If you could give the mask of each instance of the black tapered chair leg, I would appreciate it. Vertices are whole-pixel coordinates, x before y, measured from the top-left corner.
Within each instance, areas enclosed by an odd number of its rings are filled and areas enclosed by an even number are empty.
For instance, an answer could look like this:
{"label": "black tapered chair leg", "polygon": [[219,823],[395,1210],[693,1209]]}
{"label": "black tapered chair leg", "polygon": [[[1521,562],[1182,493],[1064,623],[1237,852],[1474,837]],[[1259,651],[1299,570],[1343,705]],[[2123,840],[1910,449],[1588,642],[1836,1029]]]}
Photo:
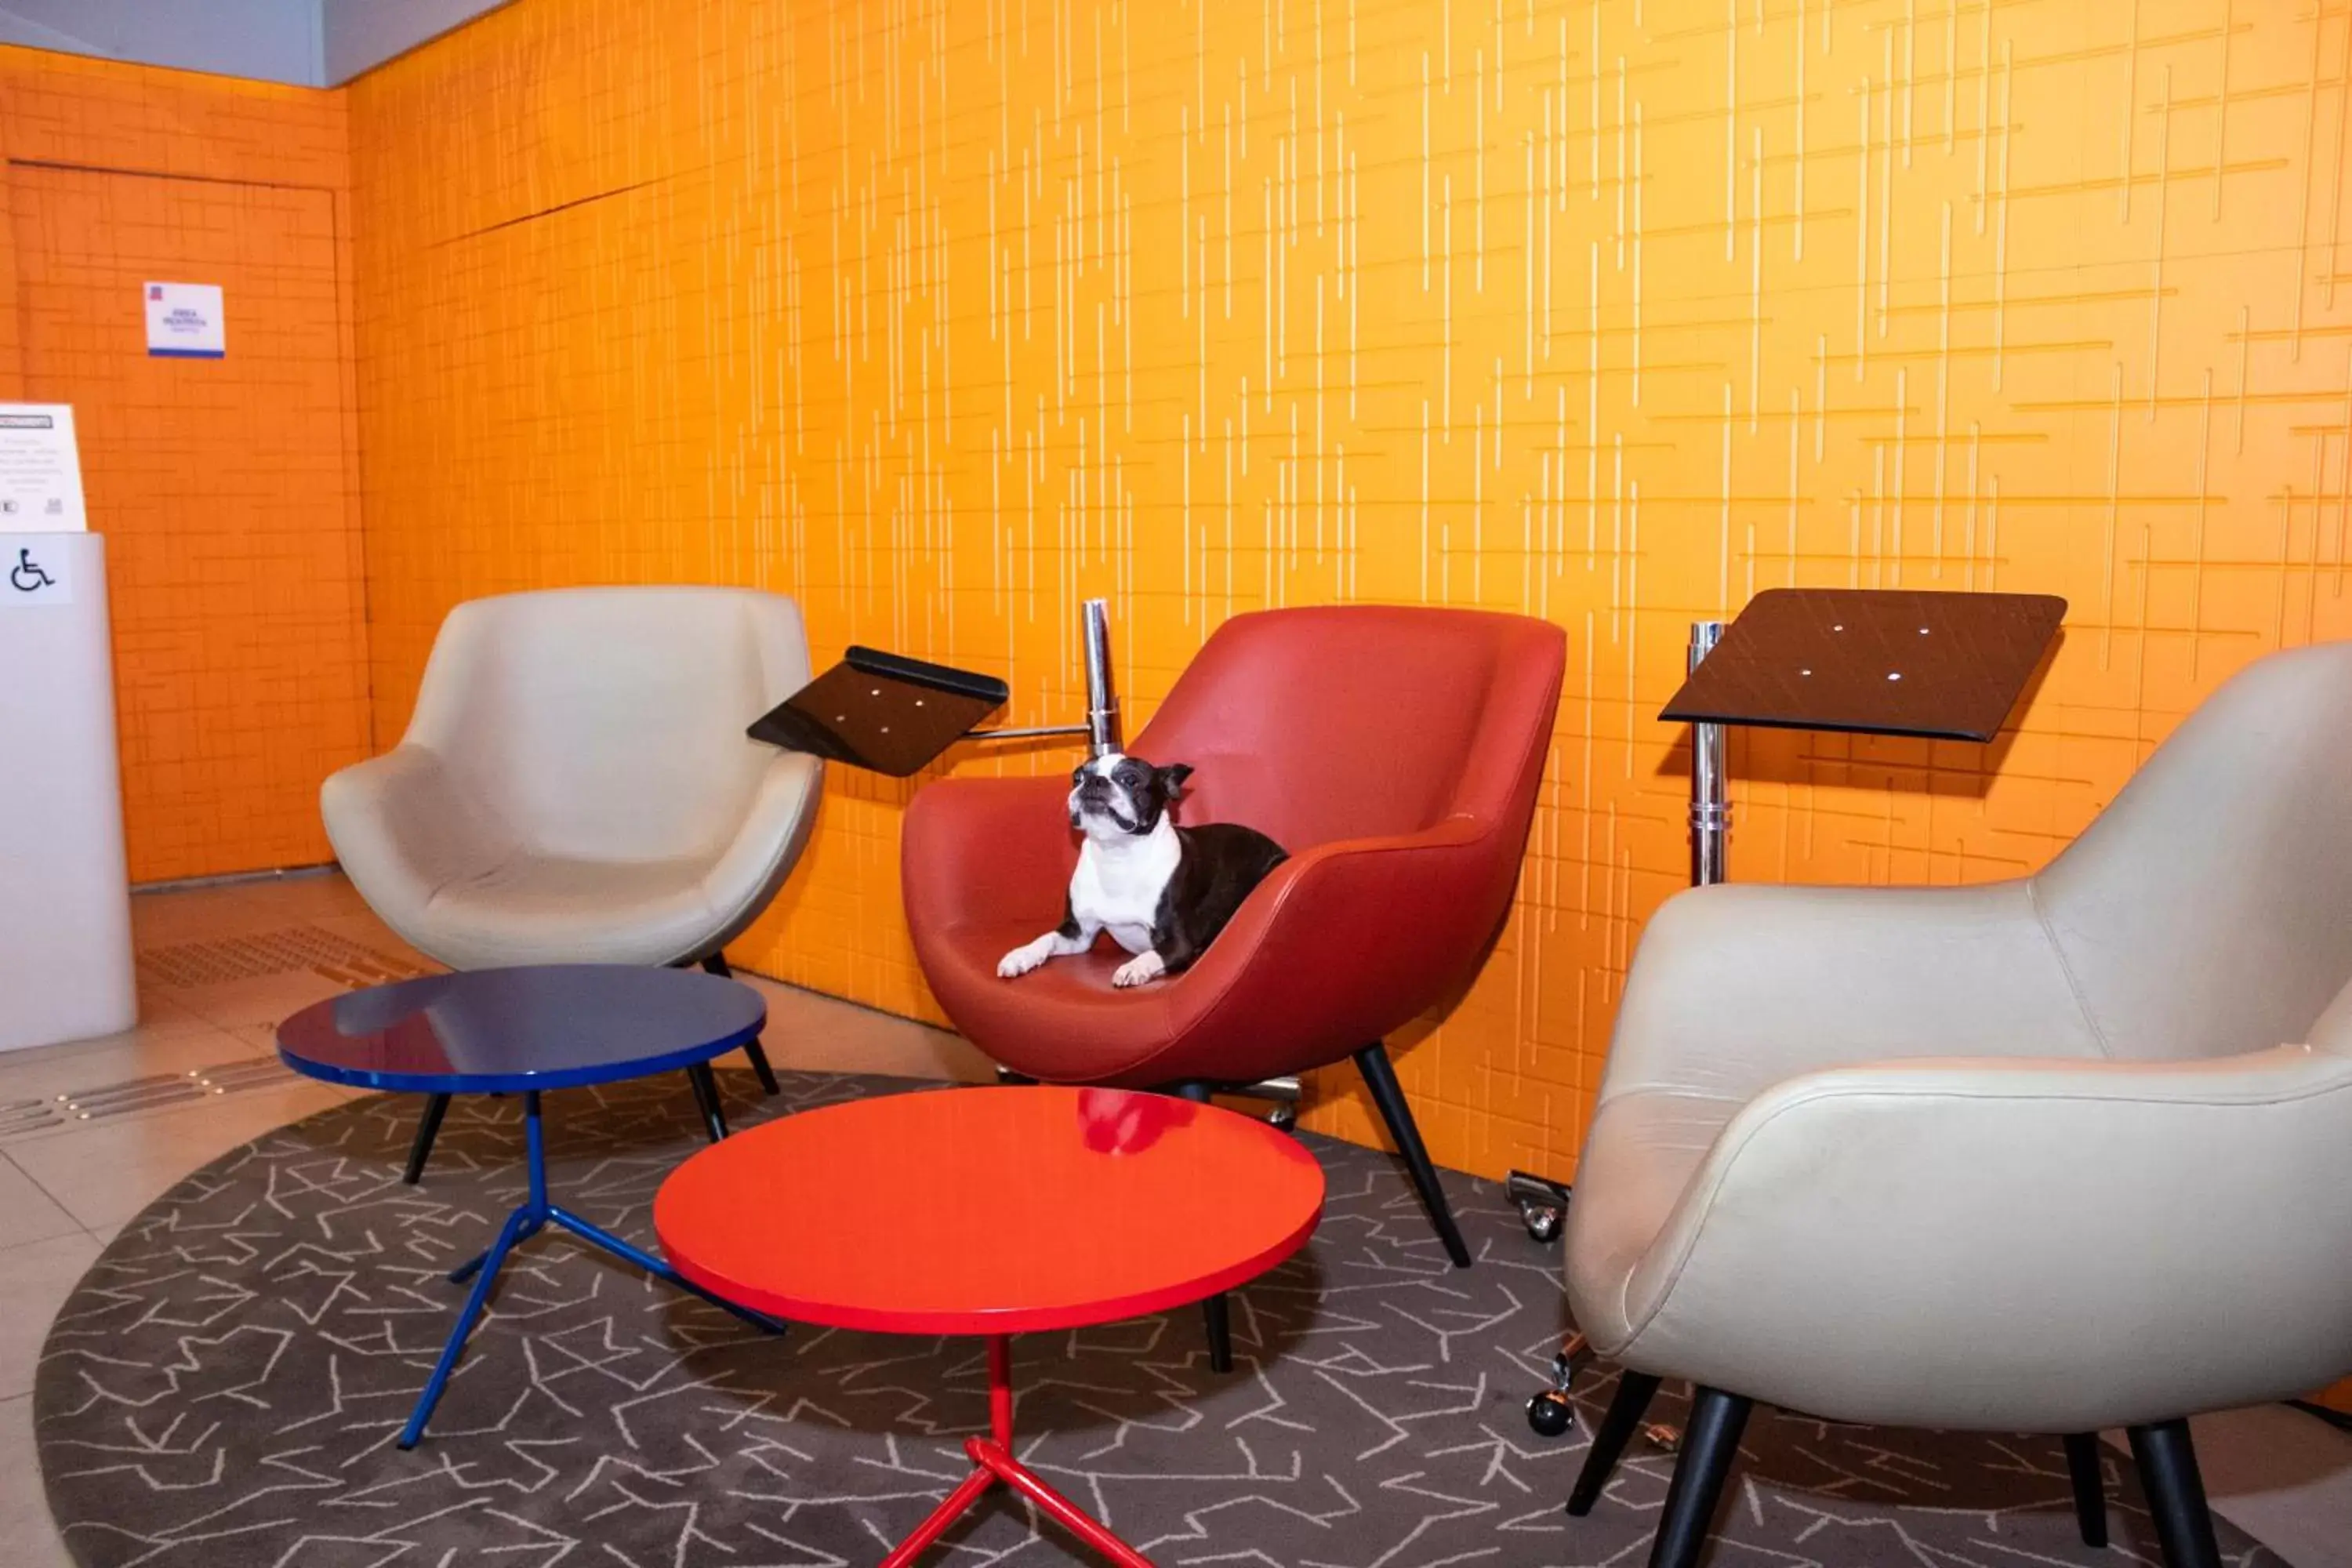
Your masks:
{"label": "black tapered chair leg", "polygon": [[780,1085],[760,1038],[756,1037],[743,1047],[743,1051],[753,1069],[765,1095],[772,1097],[780,1094]]}
{"label": "black tapered chair leg", "polygon": [[1233,1358],[1228,1300],[1223,1292],[1207,1299],[1202,1304],[1206,1333],[1210,1352],[1210,1364],[1213,1371],[1219,1373],[1230,1373],[1233,1368]]}
{"label": "black tapered chair leg", "polygon": [[1748,1399],[1708,1387],[1695,1387],[1692,1408],[1649,1562],[1649,1568],[1697,1568],[1752,1405]]}
{"label": "black tapered chair leg", "polygon": [[415,1185],[419,1183],[451,1100],[448,1093],[436,1093],[430,1096],[419,1121],[412,1144],[403,1179],[405,1184]]}
{"label": "black tapered chair leg", "polygon": [[2219,1568],[2221,1557],[2187,1420],[2175,1420],[2129,1427],[2126,1432],[2167,1568]]}
{"label": "black tapered chair leg", "polygon": [[1585,1462],[1573,1487],[1566,1510],[1570,1516],[1586,1517],[1599,1499],[1662,1382],[1661,1378],[1627,1370],[1621,1372],[1617,1391],[1593,1437]]}
{"label": "black tapered chair leg", "polygon": [[1472,1261],[1382,1043],[1375,1041],[1354,1053],[1353,1059],[1395,1143],[1449,1258],[1456,1268],[1467,1268]]}
{"label": "black tapered chair leg", "polygon": [[[1212,1371],[1220,1373],[1229,1373],[1233,1366],[1229,1307],[1225,1295],[1221,1293],[1203,1300],[1202,1309]],[[1209,1103],[1213,1092],[1207,1083],[1195,1079],[1182,1081],[1171,1086],[1168,1092],[1197,1103]]]}
{"label": "black tapered chair leg", "polygon": [[707,1062],[692,1064],[685,1069],[705,1122],[709,1142],[716,1143],[727,1138],[728,1129],[719,1091],[711,1069]]}
{"label": "black tapered chair leg", "polygon": [[[756,1037],[742,1047],[767,1097],[780,1094],[780,1085],[765,1052],[761,1039]],[[701,960],[701,966],[708,973],[722,978],[732,978],[732,970],[722,952],[710,954]]]}
{"label": "black tapered chair leg", "polygon": [[2096,1433],[2066,1434],[2062,1439],[2068,1465],[2076,1517],[2082,1539],[2088,1547],[2104,1548],[2109,1545],[2098,1439]]}

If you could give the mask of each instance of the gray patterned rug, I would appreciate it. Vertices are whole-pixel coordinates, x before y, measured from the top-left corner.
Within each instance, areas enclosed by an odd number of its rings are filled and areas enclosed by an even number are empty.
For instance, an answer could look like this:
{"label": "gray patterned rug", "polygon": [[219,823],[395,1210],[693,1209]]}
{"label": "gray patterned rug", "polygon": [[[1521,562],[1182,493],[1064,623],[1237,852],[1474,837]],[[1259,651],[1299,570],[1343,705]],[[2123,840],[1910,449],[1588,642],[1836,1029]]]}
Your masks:
{"label": "gray patterned rug", "polygon": [[[375,1097],[281,1130],[194,1173],[125,1229],[72,1294],[46,1342],[36,1394],[37,1445],[53,1512],[85,1568],[818,1568],[874,1563],[967,1473],[959,1439],[985,1426],[985,1369],[978,1343],[798,1330],[780,1342],[549,1232],[522,1249],[419,1450],[392,1445],[457,1305],[441,1273],[484,1245],[522,1186],[516,1101],[459,1102],[421,1189],[397,1182],[416,1100]],[[1309,1249],[1236,1298],[1236,1372],[1210,1373],[1196,1312],[1023,1340],[1015,1351],[1022,1457],[1160,1563],[1330,1568],[1618,1564],[1643,1561],[1672,1460],[1638,1452],[1593,1518],[1570,1521],[1560,1508],[1609,1381],[1587,1379],[1579,1432],[1551,1442],[1532,1436],[1520,1410],[1552,1352],[1562,1312],[1556,1247],[1534,1245],[1492,1184],[1448,1177],[1477,1266],[1448,1269],[1398,1168],[1379,1153],[1309,1137],[1331,1180],[1329,1213]],[[2092,1552],[2074,1534],[2063,1462],[2055,1442],[1831,1427],[1758,1414],[1712,1562],[1717,1565],[2157,1563],[2137,1490],[2110,1459],[2116,1549]],[[646,1245],[648,1201],[664,1173],[699,1144],[690,1097],[675,1079],[549,1096],[552,1182],[557,1200]],[[928,1561],[1024,1567],[1082,1561],[1079,1548],[998,1493]],[[915,1084],[788,1073],[782,1100],[759,1101],[746,1074],[723,1074],[739,1122]],[[2281,1561],[2222,1524],[2225,1559],[2241,1565]]]}

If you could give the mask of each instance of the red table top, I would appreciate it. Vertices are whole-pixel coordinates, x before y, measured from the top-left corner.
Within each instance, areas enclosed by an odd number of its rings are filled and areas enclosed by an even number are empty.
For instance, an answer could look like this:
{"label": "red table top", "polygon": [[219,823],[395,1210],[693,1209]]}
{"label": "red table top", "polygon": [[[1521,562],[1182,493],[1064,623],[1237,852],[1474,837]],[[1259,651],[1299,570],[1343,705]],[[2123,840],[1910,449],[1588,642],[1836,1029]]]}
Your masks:
{"label": "red table top", "polygon": [[999,1334],[1086,1326],[1177,1307],[1239,1285],[1290,1257],[1312,1234],[1326,1194],[1322,1171],[1304,1147],[1267,1125],[1223,1110],[1150,1093],[1044,1086],[969,1089],[887,1096],[806,1111],[744,1131],[693,1155],[662,1184],[655,1203],[655,1226],[673,1265],[690,1280],[741,1304],[792,1320],[855,1330],[917,1333]]}

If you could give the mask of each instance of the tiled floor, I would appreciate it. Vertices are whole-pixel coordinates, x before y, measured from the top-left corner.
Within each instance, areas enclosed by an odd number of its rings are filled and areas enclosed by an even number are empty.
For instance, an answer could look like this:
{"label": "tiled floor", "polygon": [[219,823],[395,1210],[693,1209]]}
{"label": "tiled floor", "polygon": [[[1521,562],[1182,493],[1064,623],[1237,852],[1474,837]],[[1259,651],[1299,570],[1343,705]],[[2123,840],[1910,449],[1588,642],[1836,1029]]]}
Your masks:
{"label": "tiled floor", "polygon": [[[68,1568],[42,1496],[31,1430],[30,1392],[37,1352],[53,1312],[117,1228],[188,1171],[265,1131],[345,1099],[345,1090],[272,1073],[258,1086],[195,1100],[79,1120],[61,1111],[51,1125],[0,1133],[0,1563],[8,1568]],[[142,972],[142,1024],[122,1036],[0,1056],[0,1108],[169,1074],[272,1059],[273,1026],[291,1010],[345,988],[351,978],[301,968],[173,986]],[[2301,1568],[2352,1568],[2352,1436],[2282,1405],[2200,1419],[2196,1429],[2209,1487],[2220,1510]],[[139,897],[133,905],[142,955],[243,938],[322,932],[375,954],[387,973],[426,964],[375,921],[340,877],[320,876]],[[869,1071],[976,1081],[990,1076],[987,1061],[955,1036],[756,979],[771,1005],[766,1048],[779,1068]]]}

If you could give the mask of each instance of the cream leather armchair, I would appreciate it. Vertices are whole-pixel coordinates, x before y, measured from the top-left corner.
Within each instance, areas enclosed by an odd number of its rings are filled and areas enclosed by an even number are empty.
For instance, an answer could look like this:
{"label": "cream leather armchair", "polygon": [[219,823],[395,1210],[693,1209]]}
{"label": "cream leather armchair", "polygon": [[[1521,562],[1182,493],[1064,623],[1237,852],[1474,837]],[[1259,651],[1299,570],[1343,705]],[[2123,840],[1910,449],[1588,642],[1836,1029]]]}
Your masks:
{"label": "cream leather armchair", "polygon": [[2236,676],[2185,722],[2073,846],[2035,878],[1952,889],[1715,887],[1675,897],[1652,920],[1629,976],[1566,1230],[1567,1288],[1579,1328],[1624,1373],[1569,1504],[1580,1515],[1595,1502],[1662,1378],[1689,1379],[1695,1403],[1650,1563],[1666,1568],[1696,1563],[1752,1400],[1856,1422],[2065,1436],[2085,1541],[2105,1542],[2094,1433],[2126,1427],[2171,1568],[2211,1568],[2219,1560],[2185,1419],[2189,1414],[2296,1395],[2352,1372],[2352,642],[2279,654]]}
{"label": "cream leather armchair", "polygon": [[[408,731],[392,752],[334,773],[321,788],[325,827],[343,868],[373,911],[412,946],[456,970],[546,963],[694,963],[725,974],[724,947],[769,906],[812,831],[823,764],[747,739],[745,726],[810,679],[803,618],[792,599],[758,591],[709,587],[601,587],[514,594],[461,604],[448,615],[435,642]],[[416,1181],[447,1101],[430,1101],[407,1173]],[[748,1051],[769,1093],[777,1085],[757,1042]]]}

